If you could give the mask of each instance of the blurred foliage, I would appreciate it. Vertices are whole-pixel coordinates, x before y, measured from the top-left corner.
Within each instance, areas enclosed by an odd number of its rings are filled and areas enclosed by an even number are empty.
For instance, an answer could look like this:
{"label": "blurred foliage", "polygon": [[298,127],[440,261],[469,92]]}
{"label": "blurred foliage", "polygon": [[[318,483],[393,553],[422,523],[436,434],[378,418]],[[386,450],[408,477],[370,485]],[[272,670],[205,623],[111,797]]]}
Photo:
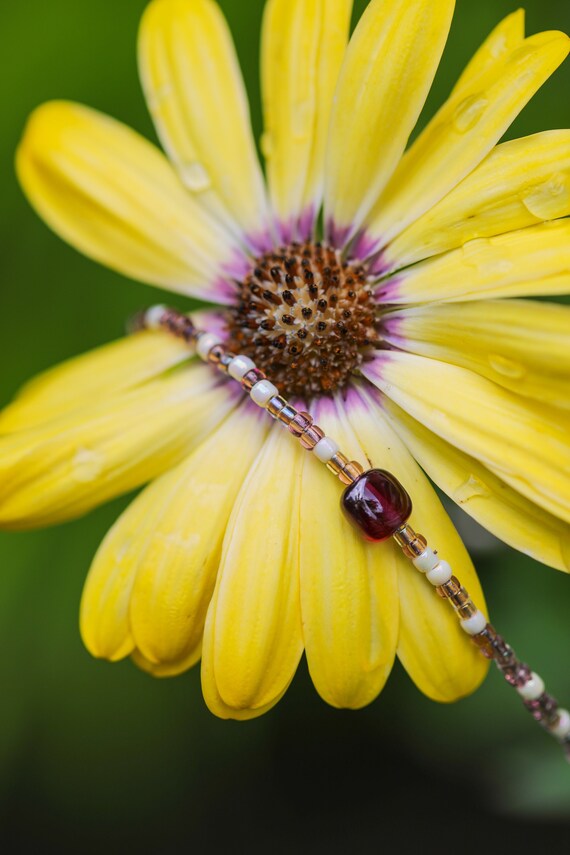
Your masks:
{"label": "blurred foliage", "polygon": [[[555,744],[539,731],[494,671],[476,696],[445,708],[421,697],[398,666],[378,702],[357,713],[333,711],[317,698],[303,666],[286,698],[265,718],[244,724],[220,722],[208,713],[201,699],[198,670],[173,680],[155,681],[126,663],[111,665],[92,660],[80,645],[76,614],[82,583],[96,546],[127,500],[123,498],[74,523],[47,531],[0,535],[0,784],[2,831],[12,853],[27,848],[115,852],[126,842],[143,853],[212,849],[252,852],[335,851],[438,841],[444,849],[460,849],[501,851],[503,838],[527,851],[548,830],[548,842],[563,838],[570,814],[570,774]],[[93,264],[56,239],[30,210],[17,187],[12,168],[13,153],[29,111],[47,98],[77,99],[112,114],[154,139],[136,76],[135,35],[144,0],[49,0],[27,0],[1,6],[3,132],[0,138],[3,184],[0,208],[2,235],[0,402],[5,402],[26,378],[53,363],[120,335],[125,316],[156,298],[152,291]],[[523,657],[528,657],[560,698],[570,698],[567,578],[503,547],[477,558],[493,617]],[[459,0],[450,40],[424,115],[428,117],[447,94],[464,63],[496,22],[519,5],[509,0]],[[237,41],[252,102],[256,136],[261,132],[257,49],[263,0],[221,0]],[[569,63],[546,84],[509,131],[510,137],[568,124]],[[568,0],[527,0],[527,29],[570,29]]]}

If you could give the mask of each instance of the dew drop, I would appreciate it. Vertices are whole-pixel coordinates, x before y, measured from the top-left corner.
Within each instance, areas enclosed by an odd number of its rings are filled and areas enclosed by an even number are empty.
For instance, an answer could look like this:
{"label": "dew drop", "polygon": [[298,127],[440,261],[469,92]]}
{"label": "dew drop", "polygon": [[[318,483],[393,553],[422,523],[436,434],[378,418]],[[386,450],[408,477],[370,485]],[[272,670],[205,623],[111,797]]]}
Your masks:
{"label": "dew drop", "polygon": [[476,269],[481,276],[488,276],[503,275],[508,273],[513,267],[513,263],[512,259],[508,257],[508,250],[504,247],[497,247],[488,238],[478,238],[467,242],[462,248],[462,255],[465,264]]}
{"label": "dew drop", "polygon": [[489,354],[488,361],[491,368],[499,374],[505,377],[516,379],[521,378],[526,374],[526,367],[520,363],[498,354]]}
{"label": "dew drop", "polygon": [[477,95],[471,95],[461,101],[454,111],[452,118],[452,124],[459,133],[465,133],[473,128],[481,119],[489,103],[487,99]]}
{"label": "dew drop", "polygon": [[479,478],[472,474],[470,474],[466,481],[454,490],[452,497],[457,503],[461,505],[466,503],[476,497],[487,497],[491,495],[491,491]]}
{"label": "dew drop", "polygon": [[180,166],[180,173],[183,181],[186,187],[195,193],[200,193],[205,191],[211,187],[211,179],[209,174],[204,165],[198,161],[194,161]]}
{"label": "dew drop", "polygon": [[93,481],[99,476],[103,467],[104,458],[100,453],[86,448],[80,448],[76,453],[72,461],[71,477],[76,481],[80,483],[85,483]]}
{"label": "dew drop", "polygon": [[556,173],[545,181],[528,188],[520,194],[521,201],[531,214],[541,220],[553,219],[565,216],[570,212],[570,176],[560,173]]}

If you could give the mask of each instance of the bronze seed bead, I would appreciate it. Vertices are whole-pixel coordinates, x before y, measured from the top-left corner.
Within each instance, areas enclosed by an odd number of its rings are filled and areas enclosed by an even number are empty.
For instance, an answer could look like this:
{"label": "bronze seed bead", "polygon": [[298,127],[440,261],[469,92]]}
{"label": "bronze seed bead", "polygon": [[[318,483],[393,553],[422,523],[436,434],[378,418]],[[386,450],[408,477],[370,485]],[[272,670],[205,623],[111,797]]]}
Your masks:
{"label": "bronze seed bead", "polygon": [[295,417],[298,411],[291,404],[286,404],[280,411],[277,417],[284,425],[288,426]]}
{"label": "bronze seed bead", "polygon": [[349,463],[349,458],[345,456],[342,452],[337,452],[326,464],[327,468],[334,474],[338,476],[342,471]]}
{"label": "bronze seed bead", "polygon": [[217,367],[221,371],[224,373],[228,373],[228,368],[230,364],[236,355],[231,352],[226,351],[221,357],[220,362]]}
{"label": "bronze seed bead", "polygon": [[209,351],[207,355],[208,362],[216,366],[216,367],[220,365],[222,358],[225,355],[226,351],[225,347],[221,344],[215,344]]}
{"label": "bronze seed bead", "polygon": [[267,411],[273,418],[277,419],[281,411],[287,404],[287,400],[283,397],[278,395],[271,398],[266,408]]}
{"label": "bronze seed bead", "polygon": [[459,591],[455,593],[448,596],[450,602],[456,610],[465,605],[470,601],[470,598],[467,590],[462,586],[461,586]]}
{"label": "bronze seed bead", "polygon": [[456,576],[452,576],[450,580],[442,585],[437,587],[436,590],[440,596],[444,598],[448,598],[458,593],[461,589],[461,585]]}
{"label": "bronze seed bead", "polygon": [[416,539],[417,535],[414,529],[406,522],[402,527],[395,532],[394,537],[399,546],[400,546],[404,549],[408,544],[412,542]]}
{"label": "bronze seed bead", "polygon": [[478,611],[477,608],[470,598],[465,604],[461,606],[456,609],[457,613],[459,619],[463,620],[467,619],[471,617]]}
{"label": "bronze seed bead", "polygon": [[254,385],[258,382],[262,380],[266,379],[266,375],[258,369],[254,368],[247,372],[242,379],[241,382],[242,387],[245,391],[250,392]]}
{"label": "bronze seed bead", "polygon": [[299,438],[302,447],[311,452],[317,444],[325,435],[324,431],[317,425],[312,424]]}
{"label": "bronze seed bead", "polygon": [[364,473],[364,468],[356,461],[351,461],[338,475],[341,482],[347,485],[352,483]]}
{"label": "bronze seed bead", "polygon": [[289,431],[296,437],[300,437],[312,424],[313,420],[309,413],[302,411],[297,413],[288,426]]}

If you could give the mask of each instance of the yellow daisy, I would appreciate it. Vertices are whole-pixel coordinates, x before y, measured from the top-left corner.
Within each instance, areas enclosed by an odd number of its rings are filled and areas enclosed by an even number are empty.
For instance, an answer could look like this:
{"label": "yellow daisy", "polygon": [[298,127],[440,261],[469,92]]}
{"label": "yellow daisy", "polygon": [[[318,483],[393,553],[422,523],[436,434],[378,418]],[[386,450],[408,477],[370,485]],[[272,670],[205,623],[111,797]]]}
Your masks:
{"label": "yellow daisy", "polygon": [[[568,54],[570,41],[559,31],[525,37],[521,10],[501,21],[468,65],[445,103],[407,150],[407,144],[435,75],[452,20],[453,0],[372,0],[348,42],[351,0],[268,0],[264,14],[261,55],[266,183],[257,159],[242,79],[227,25],[213,0],[153,0],[143,16],[139,40],[140,71],[148,105],[168,158],[132,130],[86,107],[60,101],[42,106],[31,117],[16,158],[19,178],[33,206],[55,231],[84,253],[135,279],[219,305],[192,318],[263,368],[283,393],[308,400],[313,415],[353,458],[393,471],[414,497],[411,523],[441,548],[477,602],[484,602],[471,560],[425,474],[497,537],[554,568],[569,570],[570,469],[568,308],[516,298],[570,292],[570,131],[550,131],[496,145],[514,118]],[[340,517],[338,484],[297,444],[175,338],[153,330],[140,332],[49,371],[27,385],[0,417],[0,523],[8,529],[47,525],[80,515],[109,498],[148,483],[104,539],[89,573],[81,607],[81,635],[92,654],[115,661],[127,656],[157,677],[180,673],[202,659],[203,692],[210,710],[223,717],[248,718],[266,711],[285,693],[304,650],[316,690],[332,706],[359,708],[379,695],[397,654],[412,679],[428,697],[449,702],[475,689],[487,668],[449,610],[391,542],[370,546]]]}

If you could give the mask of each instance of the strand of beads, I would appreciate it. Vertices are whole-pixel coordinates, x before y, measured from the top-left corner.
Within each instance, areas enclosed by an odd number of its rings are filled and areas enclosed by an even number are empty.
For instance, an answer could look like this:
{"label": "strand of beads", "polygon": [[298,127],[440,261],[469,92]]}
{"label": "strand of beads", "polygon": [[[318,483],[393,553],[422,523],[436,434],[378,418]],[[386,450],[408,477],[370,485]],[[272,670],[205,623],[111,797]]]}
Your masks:
{"label": "strand of beads", "polygon": [[518,659],[514,651],[497,632],[471,600],[467,591],[453,574],[450,565],[438,557],[437,552],[428,547],[426,539],[406,522],[395,534],[394,538],[405,554],[419,571],[425,573],[427,579],[435,587],[438,594],[449,602],[455,610],[463,630],[470,635],[482,654],[487,658],[493,660],[507,682],[516,689],[525,706],[541,726],[562,743],[567,758],[570,762],[570,713],[559,706],[557,701],[546,691],[542,678],[530,669],[527,664]]}
{"label": "strand of beads", "polygon": [[378,469],[365,470],[357,461],[352,461],[340,451],[338,444],[315,424],[310,414],[293,407],[250,358],[230,352],[215,334],[196,329],[188,316],[164,306],[155,306],[135,318],[135,326],[151,329],[163,329],[195,346],[201,359],[239,382],[252,401],[284,425],[306,450],[312,452],[345,485],[341,505],[347,517],[369,541],[380,542],[393,537],[405,554],[435,588],[438,594],[449,602],[457,614],[461,627],[471,638],[485,657],[494,661],[508,683],[515,688],[536,721],[562,744],[570,761],[570,716],[545,689],[543,680],[515,655],[513,651],[477,607],[452,571],[451,566],[429,547],[425,538],[407,523],[412,511],[411,497],[392,473]]}

